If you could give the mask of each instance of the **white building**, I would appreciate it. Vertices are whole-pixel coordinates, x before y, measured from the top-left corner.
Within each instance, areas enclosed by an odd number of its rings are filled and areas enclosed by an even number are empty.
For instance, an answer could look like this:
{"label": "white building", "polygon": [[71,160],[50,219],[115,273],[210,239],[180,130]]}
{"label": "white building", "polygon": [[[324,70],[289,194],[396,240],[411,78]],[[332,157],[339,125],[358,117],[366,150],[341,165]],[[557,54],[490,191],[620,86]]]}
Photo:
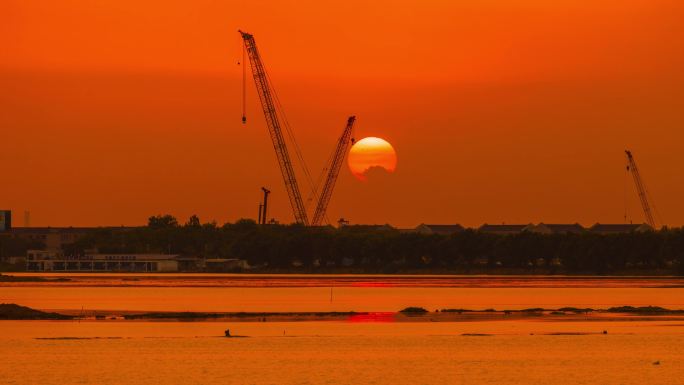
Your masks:
{"label": "white building", "polygon": [[80,256],[65,256],[62,251],[38,250],[30,250],[27,252],[26,265],[27,271],[65,272],[175,272],[179,270],[178,255],[156,254],[88,254]]}

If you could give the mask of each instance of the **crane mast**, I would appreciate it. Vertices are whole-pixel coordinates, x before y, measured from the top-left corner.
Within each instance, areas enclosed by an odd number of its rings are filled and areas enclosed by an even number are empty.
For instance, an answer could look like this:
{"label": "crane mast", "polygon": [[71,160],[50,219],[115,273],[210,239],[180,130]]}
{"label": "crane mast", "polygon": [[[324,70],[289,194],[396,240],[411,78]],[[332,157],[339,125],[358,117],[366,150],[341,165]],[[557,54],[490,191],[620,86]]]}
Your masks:
{"label": "crane mast", "polygon": [[274,147],[281,172],[289,198],[296,222],[304,225],[308,225],[308,220],[306,210],[304,205],[283,134],[271,90],[271,86],[257,48],[253,35],[239,31],[243,39],[245,48],[251,65],[252,73]]}
{"label": "crane mast", "polygon": [[329,202],[341,167],[345,156],[347,153],[352,143],[352,131],[355,120],[355,116],[348,117],[348,120],[345,128],[339,139],[328,173],[323,190],[322,190],[313,216],[312,225],[317,226],[321,224],[324,220],[327,208]]}
{"label": "crane mast", "polygon": [[644,213],[647,223],[655,229],[656,225],[652,211],[649,203],[647,193],[635,161],[631,151],[627,150],[625,151],[627,158],[628,163],[627,166],[627,170],[631,172],[637,191]]}

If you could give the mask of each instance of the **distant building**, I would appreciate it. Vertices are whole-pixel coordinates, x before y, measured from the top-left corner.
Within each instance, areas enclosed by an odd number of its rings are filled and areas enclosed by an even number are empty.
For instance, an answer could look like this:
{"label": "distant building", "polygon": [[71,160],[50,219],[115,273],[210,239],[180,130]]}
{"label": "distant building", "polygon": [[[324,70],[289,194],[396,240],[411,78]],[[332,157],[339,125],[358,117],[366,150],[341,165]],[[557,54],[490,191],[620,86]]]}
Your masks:
{"label": "distant building", "polygon": [[355,260],[352,258],[348,257],[344,257],[343,259],[342,257],[341,265],[345,267],[350,267],[354,265],[355,264]]}
{"label": "distant building", "polygon": [[46,250],[61,250],[65,244],[72,244],[93,230],[90,228],[78,228],[72,227],[64,228],[42,227],[18,227],[12,229],[9,234],[13,237],[27,241],[35,241],[43,243]]}
{"label": "distant building", "polygon": [[87,235],[101,229],[115,229],[125,231],[135,229],[135,227],[15,227],[4,234],[14,238],[22,239],[30,242],[35,241],[43,243],[46,250],[61,250],[66,245],[72,244]]}
{"label": "distant building", "polygon": [[636,232],[641,232],[654,231],[653,227],[645,223],[639,224],[603,224],[597,223],[589,228],[589,232],[597,234],[614,234]]}
{"label": "distant building", "polygon": [[530,226],[535,226],[531,224],[526,225],[520,224],[511,224],[491,225],[486,223],[479,227],[478,231],[485,233],[488,233],[501,235],[518,234],[525,230]]}
{"label": "distant building", "polygon": [[0,210],[0,232],[6,232],[12,230],[11,211],[7,210]]}
{"label": "distant building", "polygon": [[341,230],[354,232],[359,231],[357,232],[370,231],[392,231],[397,230],[389,224],[379,225],[362,225],[356,224],[354,225],[346,225],[339,228]]}
{"label": "distant building", "polygon": [[230,272],[241,271],[251,269],[247,261],[248,260],[238,259],[234,259],[215,258],[211,259],[204,259],[204,270],[208,272]]}
{"label": "distant building", "polygon": [[21,266],[25,266],[26,262],[26,256],[0,256],[0,262],[7,263],[5,264],[13,265],[17,268],[21,268]]}
{"label": "distant building", "polygon": [[586,230],[584,227],[577,223],[573,224],[550,224],[540,223],[537,225],[530,225],[525,228],[525,231],[529,231],[537,233],[548,234],[579,234],[585,232]]}
{"label": "distant building", "polygon": [[68,256],[59,250],[28,250],[26,260],[26,271],[53,272],[175,272],[179,270],[179,255],[151,254],[92,254],[80,256]]}
{"label": "distant building", "polygon": [[204,258],[195,256],[182,256],[182,255],[175,258],[178,263],[178,271],[183,272],[199,272],[203,271],[205,267]]}
{"label": "distant building", "polygon": [[415,228],[415,232],[422,234],[432,234],[449,235],[464,231],[464,227],[459,224],[450,225],[434,224],[421,224]]}
{"label": "distant building", "polygon": [[304,265],[303,261],[297,258],[295,258],[290,262],[290,266],[292,267],[299,268],[303,267]]}

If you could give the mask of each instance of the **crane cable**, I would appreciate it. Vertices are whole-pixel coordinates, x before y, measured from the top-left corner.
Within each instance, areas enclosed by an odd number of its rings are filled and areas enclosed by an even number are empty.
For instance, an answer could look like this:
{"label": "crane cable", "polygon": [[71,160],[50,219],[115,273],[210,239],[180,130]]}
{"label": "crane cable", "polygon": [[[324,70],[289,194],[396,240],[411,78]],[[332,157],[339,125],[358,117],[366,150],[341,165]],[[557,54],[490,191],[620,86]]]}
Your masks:
{"label": "crane cable", "polygon": [[[311,204],[311,203],[318,195],[322,191],[318,191],[323,183],[323,180],[326,176],[327,172],[332,166],[337,150],[336,146],[330,153],[327,160],[324,164],[324,167],[316,180],[314,187],[310,194],[307,198],[307,204]],[[355,127],[352,127],[350,138],[351,143],[354,144],[354,131]],[[328,224],[330,223],[326,213],[324,218]]]}
{"label": "crane cable", "polygon": [[[643,181],[643,177],[639,172],[638,177],[639,181],[637,183],[637,178],[634,173],[638,169],[632,158],[631,162],[628,156],[628,162],[626,167],[626,171],[627,175],[631,173],[635,180],[635,186],[637,190],[637,194],[639,195],[639,183],[643,191],[644,198],[647,202],[654,216],[653,218],[654,228],[656,223],[664,224],[663,219],[659,212],[647,187],[645,182]],[[627,189],[625,184],[625,212],[627,212],[627,202],[626,191]]]}
{"label": "crane cable", "polygon": [[[324,167],[319,176],[314,189],[311,196],[307,197],[309,204],[319,193],[318,189],[321,187],[323,180],[326,175],[328,170],[331,168],[337,151],[336,146],[330,154],[326,162]],[[353,146],[355,141],[354,136],[354,131],[357,126],[353,126],[350,135],[350,141]],[[323,218],[326,224],[330,224],[327,211],[326,211]],[[347,154],[342,155],[346,156]],[[349,149],[346,150],[349,151]]]}
{"label": "crane cable", "polygon": [[[306,205],[310,206],[312,202],[317,196],[324,177],[332,162],[335,153],[334,149],[330,155],[326,164],[316,182],[314,182],[298,143],[295,138],[293,130],[289,123],[283,107],[265,65],[262,63],[268,82],[271,86],[271,92],[278,107],[277,111],[280,112],[284,124],[285,130],[294,148],[296,156],[308,182],[310,190],[307,199]],[[246,47],[243,41],[242,45],[243,51],[242,67],[243,65],[242,89],[242,123],[246,124]],[[325,221],[328,222],[327,216]]]}
{"label": "crane cable", "polygon": [[313,190],[314,183],[302,153],[301,149],[296,141],[292,127],[290,125],[281,102],[276,91],[267,69],[265,65],[262,63],[267,78],[270,85],[270,89],[278,108],[276,108],[283,120],[283,125],[288,136],[294,148],[296,157],[298,158],[300,166],[304,173],[311,190]]}
{"label": "crane cable", "polygon": [[324,167],[318,177],[316,181],[313,189],[310,194],[307,198],[307,205],[310,205],[314,199],[318,196],[319,192],[319,188],[320,188],[328,170],[329,170],[332,165],[336,150],[334,148],[333,150],[324,164]]}
{"label": "crane cable", "polygon": [[626,224],[631,222],[632,221],[628,221],[628,206],[629,202],[628,197],[628,187],[630,175],[629,176],[630,171],[630,167],[628,163],[625,167],[625,174],[623,186],[623,190],[624,210],[624,220]]}
{"label": "crane cable", "polygon": [[664,222],[662,217],[659,212],[651,194],[645,184],[644,183],[644,188],[646,196],[650,203],[656,222],[656,224],[660,224],[660,226],[664,226]]}
{"label": "crane cable", "polygon": [[246,47],[244,43],[242,43],[242,100],[242,123],[246,125],[246,87],[247,89],[246,82]]}

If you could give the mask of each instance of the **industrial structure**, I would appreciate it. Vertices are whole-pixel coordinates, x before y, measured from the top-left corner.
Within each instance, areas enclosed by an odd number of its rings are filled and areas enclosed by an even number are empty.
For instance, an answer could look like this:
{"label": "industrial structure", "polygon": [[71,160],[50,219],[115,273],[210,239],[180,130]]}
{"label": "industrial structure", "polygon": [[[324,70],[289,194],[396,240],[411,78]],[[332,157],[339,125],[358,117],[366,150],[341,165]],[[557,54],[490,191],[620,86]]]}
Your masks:
{"label": "industrial structure", "polygon": [[[317,226],[321,225],[325,219],[327,208],[343,161],[353,143],[352,132],[355,120],[354,116],[349,117],[344,130],[338,141],[337,145],[329,163],[324,170],[328,170],[325,182],[318,198],[312,222],[310,222],[307,213],[283,131],[283,127],[293,144],[295,152],[311,185],[313,199],[317,194],[317,188],[314,186],[302,155],[273,88],[255,42],[254,36],[239,30],[244,43],[243,58],[243,89],[242,124],[246,123],[245,101],[246,97],[245,89],[246,77],[246,59],[249,59],[252,73],[275,152],[296,223]],[[264,201],[259,211],[258,223],[266,224],[266,207],[267,193],[265,193]]]}
{"label": "industrial structure", "polygon": [[267,222],[268,197],[271,191],[264,187],[262,187],[263,194],[263,200],[259,207],[258,224],[266,224]]}
{"label": "industrial structure", "polygon": [[[301,224],[308,225],[309,223],[306,210],[301,195],[299,187],[283,133],[276,104],[268,76],[260,56],[253,35],[240,31],[243,39],[245,50],[250,62],[253,76],[266,121],[276,154],[281,173],[283,177],[285,185],[296,222]],[[243,114],[243,123],[247,120]]]}
{"label": "industrial structure", "polygon": [[656,222],[653,210],[655,210],[655,208],[649,200],[649,196],[645,185],[640,174],[635,160],[630,150],[624,150],[627,158],[627,163],[626,170],[632,175],[637,192],[644,214],[645,220],[651,227],[656,228]]}
{"label": "industrial structure", "polygon": [[335,151],[331,159],[326,180],[322,190],[313,216],[312,225],[316,226],[321,225],[325,217],[326,211],[338,176],[345,157],[354,141],[352,134],[353,128],[355,121],[355,116],[350,116],[344,130],[338,141]]}

